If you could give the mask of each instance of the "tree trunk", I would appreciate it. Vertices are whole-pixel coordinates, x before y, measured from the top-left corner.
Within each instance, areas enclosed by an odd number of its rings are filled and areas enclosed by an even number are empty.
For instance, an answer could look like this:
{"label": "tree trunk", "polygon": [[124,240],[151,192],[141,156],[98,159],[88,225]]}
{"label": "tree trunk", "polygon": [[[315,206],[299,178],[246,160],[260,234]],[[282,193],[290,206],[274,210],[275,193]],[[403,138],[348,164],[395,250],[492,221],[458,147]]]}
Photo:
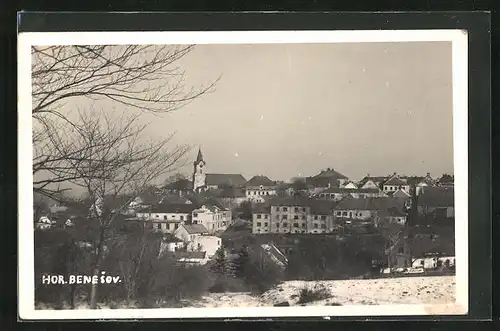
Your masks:
{"label": "tree trunk", "polygon": [[[94,262],[93,270],[92,271],[92,275],[95,276],[99,277],[99,264],[101,259],[103,243],[105,235],[105,231],[104,227],[101,227],[100,235],[98,244],[96,252],[96,256]],[[90,309],[96,309],[97,307],[97,298],[98,284],[96,283],[97,284],[92,283],[91,289],[90,300]]]}

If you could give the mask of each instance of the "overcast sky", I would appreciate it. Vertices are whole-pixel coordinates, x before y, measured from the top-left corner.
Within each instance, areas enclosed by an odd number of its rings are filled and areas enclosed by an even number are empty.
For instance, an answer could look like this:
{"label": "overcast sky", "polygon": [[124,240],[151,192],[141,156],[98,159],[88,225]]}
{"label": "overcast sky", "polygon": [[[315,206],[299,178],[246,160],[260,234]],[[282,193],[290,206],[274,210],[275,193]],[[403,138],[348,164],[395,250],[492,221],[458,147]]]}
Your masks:
{"label": "overcast sky", "polygon": [[[207,164],[206,171],[212,173],[241,173],[248,179],[253,175],[264,174],[275,180],[287,180],[294,176],[307,176],[316,174],[323,168],[330,167],[353,179],[359,179],[368,173],[372,175],[384,175],[395,172],[410,175],[424,175],[428,172],[435,176],[453,172],[452,119],[452,81],[451,42],[401,42],[396,43],[244,45],[200,45],[181,62],[188,72],[190,82],[202,84],[211,79],[222,76],[214,92],[159,120],[155,120],[150,129],[156,134],[176,131],[176,141],[196,146],[191,153],[193,161],[196,156],[197,146],[201,146]],[[185,172],[191,172],[191,165]]]}
{"label": "overcast sky", "polygon": [[[190,175],[199,146],[203,149],[207,173],[242,173],[248,180],[254,175],[266,175],[272,179],[286,181],[295,176],[312,176],[328,166],[356,181],[368,174],[375,176],[396,172],[407,175],[425,175],[428,171],[435,177],[445,173],[453,173],[452,120],[452,79],[451,42],[399,42],[391,43],[216,45],[199,45],[178,63],[187,71],[187,84],[195,86],[205,84],[221,76],[214,93],[205,95],[179,110],[161,117],[144,117],[150,123],[149,132],[152,136],[166,136],[176,132],[173,142],[194,146],[189,155],[189,165],[182,170]],[[88,99],[78,99],[78,107],[91,106]],[[101,104],[106,109],[116,107],[108,101]]]}

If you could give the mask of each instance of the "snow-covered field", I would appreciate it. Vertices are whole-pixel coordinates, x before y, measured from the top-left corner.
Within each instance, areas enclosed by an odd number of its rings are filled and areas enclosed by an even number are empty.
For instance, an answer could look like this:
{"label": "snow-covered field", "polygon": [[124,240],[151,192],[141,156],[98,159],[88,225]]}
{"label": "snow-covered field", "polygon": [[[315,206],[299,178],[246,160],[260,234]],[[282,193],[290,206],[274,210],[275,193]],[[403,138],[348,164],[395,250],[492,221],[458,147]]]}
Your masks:
{"label": "snow-covered field", "polygon": [[435,277],[410,277],[392,278],[353,280],[312,282],[298,281],[287,281],[259,296],[252,295],[248,293],[224,293],[210,294],[194,302],[190,302],[189,306],[194,307],[246,307],[269,306],[279,303],[287,302],[292,306],[298,304],[300,290],[305,287],[314,287],[314,284],[321,283],[330,291],[330,298],[323,300],[306,303],[305,305],[368,305],[391,304],[449,304],[455,302],[455,295],[456,289],[455,276],[437,276]]}
{"label": "snow-covered field", "polygon": [[[453,304],[456,300],[456,283],[455,276],[428,276],[426,277],[411,277],[367,279],[305,282],[307,281],[287,281],[281,284],[259,296],[251,293],[214,293],[208,294],[197,300],[187,301],[173,305],[165,304],[162,308],[170,307],[175,308],[185,307],[200,308],[235,307],[253,307],[272,306],[285,303],[290,306],[303,305],[313,306],[354,305],[418,304]],[[301,304],[298,302],[301,289],[312,288],[319,284],[326,288],[327,295],[326,299]],[[100,309],[113,308],[120,308],[124,309],[139,308],[135,303],[124,303],[113,305],[99,305]],[[75,309],[88,309],[88,305],[80,302]],[[39,304],[36,309],[52,309],[47,305]]]}

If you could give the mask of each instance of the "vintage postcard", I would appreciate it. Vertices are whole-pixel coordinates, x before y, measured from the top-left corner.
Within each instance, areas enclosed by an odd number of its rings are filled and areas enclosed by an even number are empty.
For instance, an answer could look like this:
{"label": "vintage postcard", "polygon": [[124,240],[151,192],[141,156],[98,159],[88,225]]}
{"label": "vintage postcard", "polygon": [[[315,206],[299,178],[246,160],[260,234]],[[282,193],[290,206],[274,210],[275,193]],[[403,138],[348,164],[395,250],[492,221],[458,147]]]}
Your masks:
{"label": "vintage postcard", "polygon": [[286,317],[457,315],[468,313],[468,204],[467,33],[459,30],[374,31],[312,31],[23,33],[19,34],[19,317],[25,319],[247,318]]}

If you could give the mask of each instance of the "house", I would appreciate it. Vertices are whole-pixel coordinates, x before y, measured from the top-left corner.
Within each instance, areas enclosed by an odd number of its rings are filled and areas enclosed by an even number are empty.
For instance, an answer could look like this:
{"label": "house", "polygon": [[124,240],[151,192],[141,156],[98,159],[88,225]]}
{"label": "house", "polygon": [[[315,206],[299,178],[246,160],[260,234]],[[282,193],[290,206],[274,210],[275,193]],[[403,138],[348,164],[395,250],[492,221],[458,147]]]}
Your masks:
{"label": "house", "polygon": [[244,202],[248,200],[247,199],[244,189],[228,187],[221,190],[217,195],[217,199],[221,205],[223,207],[229,210],[233,210],[235,209]]}
{"label": "house", "polygon": [[218,237],[214,236],[206,235],[199,236],[195,236],[193,241],[187,243],[187,251],[207,252],[207,258],[211,258],[215,255],[217,250],[222,246],[222,239]]}
{"label": "house", "polygon": [[327,169],[320,171],[320,173],[312,177],[306,177],[305,181],[310,194],[313,195],[317,194],[322,191],[328,188],[333,187],[340,187],[348,182],[348,177],[338,172],[331,168],[327,168]]}
{"label": "house", "polygon": [[205,168],[206,162],[204,161],[201,149],[199,149],[198,154],[196,160],[193,164],[194,165],[193,178],[193,190],[196,192],[213,189],[220,189],[226,187],[242,187],[247,182],[245,178],[240,174],[228,174],[206,173]]}
{"label": "house", "polygon": [[356,199],[351,197],[347,197],[339,202],[335,207],[334,212],[335,217],[344,220],[349,220],[348,223],[356,222],[373,223],[375,226],[382,218],[386,220],[398,223],[406,223],[406,199],[400,199],[387,197],[383,198],[376,198]]}
{"label": "house", "polygon": [[454,265],[455,261],[455,246],[453,238],[446,237],[419,235],[418,229],[407,229],[400,233],[399,237],[392,246],[385,250],[386,256],[390,268],[407,268],[411,267],[418,268],[428,268],[432,269]]}
{"label": "house", "polygon": [[180,239],[170,234],[168,234],[164,236],[160,245],[160,249],[159,256],[163,255],[166,252],[175,252],[180,250],[184,248],[185,247],[185,243]]}
{"label": "house", "polygon": [[384,197],[385,195],[383,191],[377,188],[349,188],[345,187],[341,188],[337,187],[331,187],[319,193],[318,196],[319,198],[328,200],[339,201],[348,196],[355,198],[365,198],[380,197]]}
{"label": "house", "polygon": [[182,224],[174,231],[173,236],[181,240],[186,244],[195,240],[196,237],[209,234],[209,232],[204,225],[200,224]]}
{"label": "house", "polygon": [[401,189],[397,189],[399,190],[387,192],[386,195],[390,197],[397,198],[410,198],[411,196],[409,193]]}
{"label": "house", "polygon": [[436,186],[445,187],[453,187],[454,185],[454,176],[452,175],[447,174],[443,174],[441,177],[436,180]]}
{"label": "house", "polygon": [[420,215],[425,216],[430,216],[434,218],[454,218],[454,186],[440,186],[434,187],[428,186],[430,187],[423,187],[418,197],[418,210]]}
{"label": "house", "polygon": [[192,224],[200,224],[204,225],[209,232],[212,233],[220,231],[224,231],[229,226],[232,219],[231,215],[231,211],[217,204],[205,203],[199,207],[193,210],[192,215]]}
{"label": "house", "polygon": [[347,189],[357,189],[359,188],[357,184],[351,181],[348,182],[344,185],[340,185],[340,187]]}
{"label": "house", "polygon": [[56,223],[56,221],[52,220],[45,216],[42,216],[35,224],[35,228],[40,230],[44,230],[52,228]]}
{"label": "house", "polygon": [[250,179],[245,185],[245,194],[249,201],[253,201],[255,197],[270,196],[274,196],[277,194],[276,190],[277,186],[276,182],[263,175],[258,175],[260,176],[255,176]]}
{"label": "house", "polygon": [[391,176],[372,176],[368,173],[364,178],[359,181],[358,186],[359,187],[363,189],[383,189],[383,185],[387,179]]}
{"label": "house", "polygon": [[196,208],[197,206],[193,204],[160,204],[158,205],[139,212],[136,215],[137,218],[149,221],[153,224],[153,229],[161,231],[165,233],[172,233],[182,224],[189,224],[192,220],[192,213]]}
{"label": "house", "polygon": [[331,232],[335,227],[333,213],[333,203],[329,201],[316,200],[307,198],[299,198],[291,197],[289,198],[276,198],[264,204],[256,205],[253,211],[252,218],[252,233],[256,234],[277,233],[310,233],[314,234]]}
{"label": "house", "polygon": [[404,178],[400,178],[395,172],[388,180],[383,183],[383,187],[382,188],[385,193],[394,192],[400,190],[401,190],[408,193],[410,192],[410,184]]}

